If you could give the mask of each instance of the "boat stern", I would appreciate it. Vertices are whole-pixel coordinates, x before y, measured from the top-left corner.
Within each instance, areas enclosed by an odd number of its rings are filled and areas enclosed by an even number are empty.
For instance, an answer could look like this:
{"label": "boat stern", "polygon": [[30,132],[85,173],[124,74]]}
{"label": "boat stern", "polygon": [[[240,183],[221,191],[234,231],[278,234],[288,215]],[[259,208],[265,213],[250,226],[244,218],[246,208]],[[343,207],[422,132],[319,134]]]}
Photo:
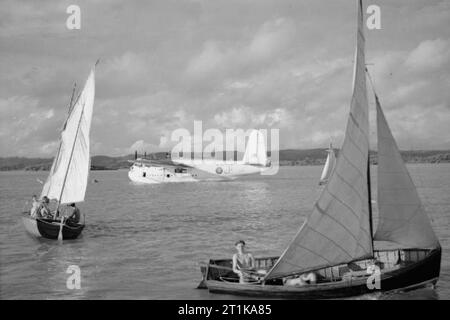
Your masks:
{"label": "boat stern", "polygon": [[208,264],[204,263],[200,263],[200,270],[202,274],[202,279],[199,284],[198,283],[197,289],[207,289],[207,284],[206,286],[207,280],[208,268]]}
{"label": "boat stern", "polygon": [[32,217],[27,214],[29,213],[24,213],[22,217],[22,221],[24,225],[27,232],[33,236],[37,237],[41,237],[37,224],[37,220]]}

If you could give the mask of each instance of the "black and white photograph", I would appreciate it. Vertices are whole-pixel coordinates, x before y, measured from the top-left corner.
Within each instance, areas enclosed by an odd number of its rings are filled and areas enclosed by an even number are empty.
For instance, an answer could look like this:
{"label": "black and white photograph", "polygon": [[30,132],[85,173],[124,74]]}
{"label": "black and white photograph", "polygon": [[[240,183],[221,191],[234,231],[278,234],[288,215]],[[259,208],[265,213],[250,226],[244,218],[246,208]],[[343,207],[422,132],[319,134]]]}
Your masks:
{"label": "black and white photograph", "polygon": [[450,0],[129,0],[0,0],[0,300],[175,300],[169,311],[186,319],[247,316],[266,318],[278,314],[276,300],[450,300]]}

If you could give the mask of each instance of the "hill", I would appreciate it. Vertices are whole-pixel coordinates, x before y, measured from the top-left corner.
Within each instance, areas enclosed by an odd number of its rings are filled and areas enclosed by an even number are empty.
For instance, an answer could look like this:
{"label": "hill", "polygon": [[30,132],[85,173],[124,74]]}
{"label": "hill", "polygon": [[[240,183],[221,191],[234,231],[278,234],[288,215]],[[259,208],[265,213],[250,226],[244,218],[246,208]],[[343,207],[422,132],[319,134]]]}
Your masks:
{"label": "hill", "polygon": [[[292,166],[299,165],[324,165],[326,158],[326,153],[324,149],[310,149],[300,150],[294,149],[280,150],[279,155],[279,164],[283,166],[288,165]],[[53,159],[39,158],[11,157],[0,158],[0,171],[21,170],[34,171],[49,170]],[[419,151],[415,150],[413,151],[400,151],[405,162],[410,163],[450,163],[450,150]],[[129,168],[131,164],[127,161],[135,159],[133,154],[117,157],[103,156],[103,155],[91,157],[91,170],[115,170],[123,168]],[[166,152],[159,152],[147,155],[147,159],[166,159]],[[370,152],[371,164],[377,164],[377,154],[375,150]],[[338,155],[339,150],[335,149],[336,155]],[[238,155],[238,159],[242,158],[242,155]]]}

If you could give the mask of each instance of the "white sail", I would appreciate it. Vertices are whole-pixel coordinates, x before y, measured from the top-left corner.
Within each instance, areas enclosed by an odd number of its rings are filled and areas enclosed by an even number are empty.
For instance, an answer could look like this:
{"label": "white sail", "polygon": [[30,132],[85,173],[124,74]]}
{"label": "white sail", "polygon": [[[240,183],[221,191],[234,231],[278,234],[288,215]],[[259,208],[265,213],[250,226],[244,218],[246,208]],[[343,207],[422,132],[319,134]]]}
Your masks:
{"label": "white sail", "polygon": [[319,184],[323,184],[327,183],[330,176],[335,166],[336,159],[335,156],[331,143],[330,142],[330,147],[327,152],[328,152],[326,162],[320,178]]}
{"label": "white sail", "polygon": [[370,232],[370,219],[368,199],[367,169],[368,163],[369,137],[368,108],[365,69],[365,59],[364,50],[365,42],[363,30],[364,26],[363,19],[362,4],[359,0],[358,13],[357,44],[354,65],[353,93],[344,141],[335,168],[326,186],[315,204],[312,212],[287,248],[267,275],[265,279],[272,279],[348,262],[354,260],[373,256],[372,239]]}
{"label": "white sail", "polygon": [[390,241],[400,244],[407,247],[418,248],[433,248],[438,247],[439,243],[425,212],[415,187],[401,156],[393,136],[387,123],[377,96],[375,95],[377,114],[378,158],[378,197],[379,219],[377,230],[374,237],[375,240]]}
{"label": "white sail", "polygon": [[260,165],[266,165],[267,161],[267,154],[265,138],[263,133],[259,130],[253,130],[250,134],[247,144],[245,154],[244,152],[243,162],[247,164]]}
{"label": "white sail", "polygon": [[53,162],[49,175],[41,193],[41,197],[46,196],[51,199],[57,199],[61,204],[84,201],[89,170],[90,156],[90,148],[89,137],[93,108],[95,92],[95,77],[93,68],[82,91],[72,108],[64,126],[61,136],[60,146]]}

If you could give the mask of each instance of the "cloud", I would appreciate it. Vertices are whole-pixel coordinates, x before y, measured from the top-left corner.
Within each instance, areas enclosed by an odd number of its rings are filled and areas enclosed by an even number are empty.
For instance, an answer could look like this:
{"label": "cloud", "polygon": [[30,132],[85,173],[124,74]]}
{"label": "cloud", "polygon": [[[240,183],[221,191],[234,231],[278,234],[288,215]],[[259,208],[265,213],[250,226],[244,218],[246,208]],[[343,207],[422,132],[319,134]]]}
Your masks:
{"label": "cloud", "polygon": [[46,143],[39,147],[39,152],[43,155],[54,155],[57,149],[59,144],[59,140],[55,140],[57,141],[52,141],[48,143]]}
{"label": "cloud", "polygon": [[[71,3],[21,2],[6,0],[0,15],[0,70],[0,156],[17,155],[51,156],[65,118],[74,81],[81,88],[93,63],[100,57],[101,61],[96,70],[96,93],[91,134],[93,154],[121,155],[130,152],[130,147],[138,141],[149,148],[171,148],[171,132],[179,127],[193,131],[193,120],[202,120],[204,128],[243,128],[259,127],[280,128],[281,148],[327,147],[330,135],[337,146],[342,140],[350,104],[355,31],[355,2],[341,0],[325,5],[321,2],[264,0],[260,1],[130,1],[125,5],[119,1],[85,1],[80,3],[82,14],[82,29],[75,32],[65,29],[66,7]],[[450,93],[449,28],[450,8],[446,1],[399,0],[381,3],[383,19],[382,30],[366,31],[367,61],[384,109],[401,147],[409,147],[408,138],[417,141],[416,148],[450,147],[450,143],[443,133],[450,124],[445,112],[450,109]]]}
{"label": "cloud", "polygon": [[400,105],[406,100],[412,96],[413,96],[418,92],[422,92],[423,88],[430,84],[429,83],[429,82],[424,80],[420,80],[420,81],[409,83],[398,87],[394,89],[390,97],[390,103],[394,105]]}
{"label": "cloud", "polygon": [[223,112],[214,116],[214,120],[219,127],[230,128],[243,127],[247,129],[250,128],[264,128],[278,126],[286,126],[289,122],[289,114],[287,110],[279,108],[265,112],[257,113],[249,107],[242,106],[231,109],[231,111]]}
{"label": "cloud", "polygon": [[[407,107],[412,105],[421,106],[424,110],[428,110],[427,115],[432,116],[431,114],[437,106],[447,106],[450,110],[450,91],[446,89],[450,83],[450,76],[447,70],[450,69],[450,40],[435,39],[423,41],[409,50],[394,51],[388,52],[377,52],[372,60],[375,65],[369,67],[371,73],[375,81],[375,86],[384,105],[384,108],[402,110],[402,112],[409,112],[412,110],[406,111]],[[413,109],[413,112],[418,112],[418,109]]]}
{"label": "cloud", "polygon": [[410,68],[415,71],[423,71],[421,70],[432,71],[435,69],[440,68],[449,63],[450,59],[450,40],[437,39],[435,40],[427,40],[420,43],[418,47],[411,52],[408,56],[405,62],[405,66]]}
{"label": "cloud", "polygon": [[121,55],[112,57],[106,60],[102,65],[100,70],[102,71],[101,74],[103,78],[111,77],[115,77],[115,81],[119,80],[129,81],[135,77],[139,77],[145,74],[148,67],[151,66],[149,59],[145,55],[134,53],[136,52],[127,51]]}
{"label": "cloud", "polygon": [[1,115],[0,122],[0,150],[15,150],[15,154],[22,155],[34,154],[43,155],[47,155],[54,150],[51,147],[55,140],[59,139],[57,128],[52,120],[55,116],[54,110],[50,109],[46,110],[39,107],[39,100],[26,96],[13,96],[5,99],[0,98],[0,111]]}
{"label": "cloud", "polygon": [[216,41],[208,41],[204,43],[201,52],[191,58],[186,69],[186,73],[188,77],[196,80],[209,79],[211,77],[222,77],[231,76],[237,74],[242,70],[249,69],[253,70],[264,63],[271,62],[277,55],[281,55],[285,49],[289,46],[289,40],[293,37],[295,28],[294,24],[290,19],[284,18],[279,18],[264,22],[252,37],[246,41],[243,40],[236,43],[232,43]]}
{"label": "cloud", "polygon": [[138,151],[138,153],[147,152],[153,152],[159,150],[159,146],[151,143],[148,143],[143,140],[138,140],[131,145],[128,150],[128,153],[133,153],[136,151]]}
{"label": "cloud", "polygon": [[[414,103],[406,105],[401,109],[387,110],[386,117],[397,143],[407,149],[420,149],[427,145],[428,141],[436,141],[449,142],[448,135],[444,134],[449,132],[448,125],[450,122],[450,117],[449,106],[441,105],[430,106],[426,108]],[[421,132],[421,135],[411,135],[412,132]],[[444,135],[446,140],[441,140]]]}
{"label": "cloud", "polygon": [[243,81],[227,81],[224,86],[228,89],[242,89],[251,88],[253,85],[251,83]]}
{"label": "cloud", "polygon": [[215,114],[214,119],[218,125],[223,126],[230,126],[241,125],[246,122],[247,122],[247,116],[243,110],[242,108],[235,108],[230,111],[226,113],[224,112],[220,114]]}
{"label": "cloud", "polygon": [[197,56],[192,59],[189,63],[186,70],[187,74],[193,77],[202,77],[207,76],[212,73],[216,71],[224,71],[226,68],[225,64],[229,63],[228,59],[231,61],[234,54],[232,51],[224,52],[223,53],[224,49],[220,48],[220,44],[215,42],[210,41],[204,44],[202,52]]}
{"label": "cloud", "polygon": [[44,33],[55,32],[63,30],[63,28],[58,28],[57,18],[59,12],[65,12],[64,4],[60,3],[43,2],[37,6],[35,4],[28,2],[19,2],[11,0],[2,1],[2,6],[7,10],[2,10],[0,14],[0,19],[1,23],[0,34],[1,37],[18,37],[28,35],[32,35],[36,33],[36,31]]}
{"label": "cloud", "polygon": [[258,31],[248,46],[244,48],[242,54],[246,60],[251,61],[264,62],[276,55],[282,53],[285,48],[289,45],[289,41],[293,38],[295,29],[294,23],[288,19],[284,18],[277,18],[277,19],[265,22]]}

